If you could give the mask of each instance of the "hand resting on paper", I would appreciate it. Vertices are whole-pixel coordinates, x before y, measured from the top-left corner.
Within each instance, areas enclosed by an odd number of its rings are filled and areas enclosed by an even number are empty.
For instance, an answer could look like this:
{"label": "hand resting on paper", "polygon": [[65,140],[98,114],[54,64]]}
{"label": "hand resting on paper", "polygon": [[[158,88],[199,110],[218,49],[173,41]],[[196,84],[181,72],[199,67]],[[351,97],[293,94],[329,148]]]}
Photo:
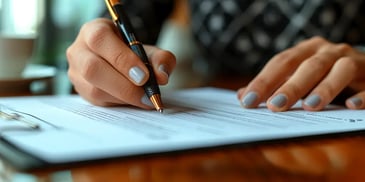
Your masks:
{"label": "hand resting on paper", "polygon": [[305,110],[314,111],[321,110],[338,96],[344,89],[350,90],[354,93],[348,96],[345,105],[351,109],[365,109],[365,54],[346,44],[336,44],[328,41],[320,37],[315,37],[304,41],[278,54],[271,59],[257,76],[245,87],[241,88],[238,92],[238,97],[243,107],[252,108],[257,107],[259,103],[266,101],[268,108],[273,111],[286,111],[300,99],[305,98],[302,106]]}

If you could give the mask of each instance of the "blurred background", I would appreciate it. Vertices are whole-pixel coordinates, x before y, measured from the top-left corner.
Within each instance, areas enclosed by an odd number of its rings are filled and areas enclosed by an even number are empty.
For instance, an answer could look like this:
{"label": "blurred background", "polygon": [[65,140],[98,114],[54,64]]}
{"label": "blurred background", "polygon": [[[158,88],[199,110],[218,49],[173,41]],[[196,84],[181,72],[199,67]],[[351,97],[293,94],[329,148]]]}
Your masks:
{"label": "blurred background", "polygon": [[[10,2],[14,8],[21,9],[22,14],[15,18],[22,18],[24,22],[30,22],[35,21],[40,22],[37,28],[38,36],[36,42],[36,47],[32,59],[32,63],[53,66],[57,68],[59,74],[56,81],[63,84],[56,84],[55,93],[60,94],[68,93],[70,90],[70,84],[67,77],[67,60],[65,52],[67,48],[74,40],[77,35],[80,28],[84,23],[91,20],[106,15],[104,0],[12,0],[0,0],[0,12],[8,8],[2,7],[1,2],[4,1]],[[187,30],[188,18],[186,14],[187,8],[185,1],[176,1],[175,8],[179,7],[178,13],[173,14],[172,18],[177,19],[177,22],[167,21],[162,28],[157,45],[162,48],[172,51],[176,56],[179,64],[174,72],[170,79],[170,84],[164,88],[178,88],[195,86],[199,84],[198,76],[191,74],[191,64],[190,60],[192,52],[191,51],[194,47],[190,38],[190,31]],[[38,14],[30,14],[32,8],[38,8]],[[19,25],[17,29],[21,29],[23,25]],[[183,77],[180,74],[189,75]],[[194,80],[189,78],[195,77]]]}
{"label": "blurred background", "polygon": [[[0,15],[10,14],[14,17],[8,17],[0,22],[0,26],[2,26],[3,31],[14,34],[17,31],[29,30],[29,26],[34,26],[31,30],[33,31],[36,38],[34,51],[30,63],[38,65],[43,65],[56,68],[57,74],[54,80],[55,84],[51,91],[57,94],[64,94],[70,92],[71,87],[67,77],[67,61],[65,53],[66,49],[74,40],[82,24],[101,15],[104,10],[104,1],[100,0],[16,0],[0,0]],[[15,84],[7,81],[9,87]]]}
{"label": "blurred background", "polygon": [[[43,7],[40,9],[44,9],[44,13],[39,14],[43,20],[43,21],[40,27],[40,35],[38,41],[38,47],[34,59],[35,62],[56,66],[59,68],[65,68],[67,63],[65,53],[66,48],[72,43],[78,32],[81,25],[90,20],[100,16],[104,10],[104,1],[98,0],[29,0],[32,1],[38,1],[38,5]],[[25,0],[17,0],[21,2]]]}
{"label": "blurred background", "polygon": [[76,0],[78,1],[71,0],[32,0],[34,1],[38,1],[38,5],[43,7],[44,11],[42,19],[43,19],[41,26],[39,27],[40,31],[37,43],[37,47],[33,58],[33,62],[39,64],[43,64],[56,67],[58,71],[56,76],[54,92],[56,94],[67,94],[71,92],[72,88],[67,76],[67,61],[65,52],[67,48],[74,40],[78,33],[79,29],[83,23],[100,16],[104,10],[104,1],[98,0]]}

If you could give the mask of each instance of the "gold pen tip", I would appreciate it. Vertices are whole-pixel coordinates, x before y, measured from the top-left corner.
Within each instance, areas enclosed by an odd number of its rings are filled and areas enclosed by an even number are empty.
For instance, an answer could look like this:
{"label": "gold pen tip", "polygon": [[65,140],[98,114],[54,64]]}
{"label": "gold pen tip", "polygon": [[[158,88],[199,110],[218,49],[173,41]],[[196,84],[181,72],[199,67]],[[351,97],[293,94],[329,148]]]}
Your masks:
{"label": "gold pen tip", "polygon": [[163,111],[163,106],[160,95],[158,94],[154,94],[156,95],[152,95],[150,98],[151,101],[158,112],[162,113]]}

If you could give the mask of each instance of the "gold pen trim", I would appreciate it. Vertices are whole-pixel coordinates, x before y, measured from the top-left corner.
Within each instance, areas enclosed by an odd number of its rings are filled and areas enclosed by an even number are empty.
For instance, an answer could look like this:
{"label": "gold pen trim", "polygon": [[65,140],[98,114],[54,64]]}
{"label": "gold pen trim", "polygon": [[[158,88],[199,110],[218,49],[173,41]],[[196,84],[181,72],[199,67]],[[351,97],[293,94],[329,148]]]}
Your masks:
{"label": "gold pen trim", "polygon": [[141,42],[137,41],[133,41],[128,44],[131,46],[141,44]]}
{"label": "gold pen trim", "polygon": [[113,11],[113,6],[119,3],[121,3],[117,0],[105,0],[106,5],[108,10],[109,11],[111,16],[113,20],[114,21],[118,20],[118,16],[114,10]]}

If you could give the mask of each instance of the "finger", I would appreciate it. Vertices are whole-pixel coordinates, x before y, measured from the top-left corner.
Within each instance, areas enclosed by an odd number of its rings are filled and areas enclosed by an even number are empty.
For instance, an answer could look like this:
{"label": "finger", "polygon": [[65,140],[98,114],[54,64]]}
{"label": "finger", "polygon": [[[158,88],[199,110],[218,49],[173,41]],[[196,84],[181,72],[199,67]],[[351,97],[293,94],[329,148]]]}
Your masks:
{"label": "finger", "polygon": [[91,24],[86,24],[82,30],[88,30],[83,33],[87,46],[94,52],[98,53],[100,57],[109,62],[116,70],[122,74],[136,85],[143,85],[147,81],[149,72],[144,64],[140,59],[123,41],[118,35],[111,21],[104,19],[100,19],[95,22]]}
{"label": "finger", "polygon": [[159,49],[159,48],[152,46],[146,46],[145,45],[147,54],[151,61],[158,84],[163,85],[167,84],[168,82],[169,77],[176,65],[176,59],[174,55],[171,52]]}
{"label": "finger", "polygon": [[[73,66],[70,70],[70,76],[74,75],[76,81],[78,79],[78,75],[92,86],[97,88],[107,93],[117,99],[123,102],[139,107],[143,108],[148,109],[153,107],[151,103],[146,101],[144,92],[143,87],[137,86],[132,83],[119,72],[114,69],[113,67],[100,57],[99,57],[94,54],[90,50],[84,49],[76,55],[80,57],[74,59],[78,60],[77,63],[73,63]],[[87,91],[83,90],[84,92],[93,94],[98,93],[98,90],[94,91]],[[89,99],[92,96],[88,96]]]}
{"label": "finger", "polygon": [[359,93],[346,100],[346,106],[350,109],[365,109],[365,91],[363,91]]}
{"label": "finger", "polygon": [[247,87],[242,87],[238,89],[237,92],[237,98],[239,101],[241,97],[242,99],[247,89]]}
{"label": "finger", "polygon": [[273,111],[283,111],[287,110],[295,103],[301,98],[311,91],[317,84],[328,72],[331,68],[334,63],[340,56],[339,54],[335,52],[331,49],[326,51],[320,52],[317,53],[303,62],[298,68],[289,80],[282,85],[269,99],[267,105],[268,108]]}
{"label": "finger", "polygon": [[316,49],[321,45],[327,43],[324,39],[318,38],[314,38],[303,42],[292,48],[286,50],[280,53],[275,56],[267,63],[263,69],[249,84],[243,93],[241,91],[238,96],[240,100],[243,107],[251,108],[256,107],[260,103],[270,97],[274,91],[282,85],[294,72],[303,60],[308,58],[315,53]]}
{"label": "finger", "polygon": [[355,77],[355,72],[357,68],[356,63],[353,59],[349,58],[341,58],[334,64],[331,70],[328,74],[315,88],[303,102],[303,109],[311,111],[317,111],[322,109],[332,101]]}
{"label": "finger", "polygon": [[107,93],[102,90],[95,87],[80,77],[75,76],[72,72],[69,72],[69,76],[71,81],[75,86],[75,89],[77,93],[79,93],[81,97],[93,104],[99,106],[110,106],[127,104],[120,100],[119,100]]}

